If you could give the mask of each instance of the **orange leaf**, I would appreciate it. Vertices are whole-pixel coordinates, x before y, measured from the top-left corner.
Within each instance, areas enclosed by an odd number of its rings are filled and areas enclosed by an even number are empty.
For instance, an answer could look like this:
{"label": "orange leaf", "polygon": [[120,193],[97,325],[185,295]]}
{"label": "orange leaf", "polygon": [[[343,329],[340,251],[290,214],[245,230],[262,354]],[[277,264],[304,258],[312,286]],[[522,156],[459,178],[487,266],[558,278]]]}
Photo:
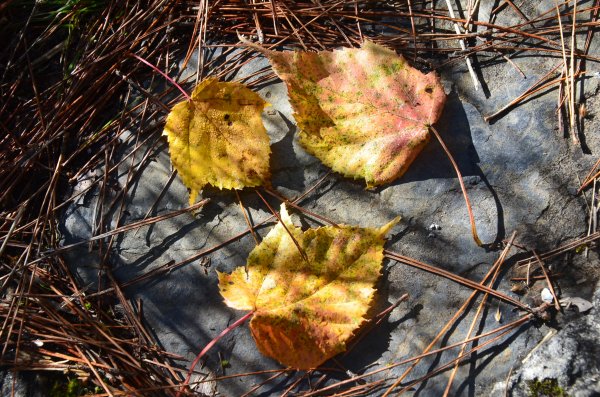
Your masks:
{"label": "orange leaf", "polygon": [[445,94],[439,79],[434,73],[424,74],[409,65],[404,58],[391,50],[366,40],[360,49],[348,48],[332,51],[311,52],[271,51],[242,40],[269,58],[276,73],[287,85],[291,103],[295,111],[294,116],[300,130],[299,140],[305,149],[335,171],[349,177],[366,179],[367,187],[372,187],[393,181],[403,174],[429,140],[428,126],[436,122],[440,115],[445,101]]}
{"label": "orange leaf", "polygon": [[[260,351],[287,366],[302,369],[314,368],[328,359],[345,350],[347,342],[364,320],[375,291],[375,284],[380,274],[385,234],[399,220],[397,219],[378,229],[342,225],[338,227],[328,226],[304,231],[293,224],[286,208],[282,204],[281,219],[287,229],[279,222],[249,255],[246,269],[240,266],[230,274],[218,273],[220,290],[228,306],[242,310],[256,310],[249,326]],[[304,260],[291,236],[295,239],[308,259]]]}

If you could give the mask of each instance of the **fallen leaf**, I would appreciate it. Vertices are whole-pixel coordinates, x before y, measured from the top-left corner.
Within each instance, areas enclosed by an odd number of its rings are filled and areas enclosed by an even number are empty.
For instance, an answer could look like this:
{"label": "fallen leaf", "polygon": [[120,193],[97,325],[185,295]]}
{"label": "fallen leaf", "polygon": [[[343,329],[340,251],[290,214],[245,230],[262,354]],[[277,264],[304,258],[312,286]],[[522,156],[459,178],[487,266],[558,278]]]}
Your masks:
{"label": "fallen leaf", "polygon": [[[378,229],[342,225],[338,227],[328,226],[304,231],[293,224],[286,208],[282,205],[281,220],[251,252],[247,261],[247,270],[240,266],[230,274],[218,273],[220,291],[227,305],[235,309],[255,311],[249,326],[260,351],[287,366],[300,369],[315,368],[328,359],[345,350],[347,342],[363,322],[375,292],[375,284],[380,275],[386,234],[399,218]],[[304,255],[300,253],[291,236],[295,239]]]}
{"label": "fallen leaf", "polygon": [[295,112],[294,116],[300,130],[299,139],[304,148],[334,170],[348,177],[365,179],[368,187],[372,187],[393,181],[403,174],[429,140],[429,125],[435,123],[441,114],[445,100],[445,93],[438,77],[435,73],[424,74],[409,65],[405,59],[388,48],[366,41],[360,49],[348,48],[332,51],[311,52],[271,51],[242,39],[245,43],[261,52],[269,59],[276,74],[287,84],[290,100]]}
{"label": "fallen leaf", "polygon": [[269,164],[270,146],[269,139],[261,119],[261,113],[266,104],[258,95],[240,83],[220,82],[216,79],[212,78],[203,81],[195,88],[191,96],[192,100],[181,102],[175,105],[167,117],[164,133],[168,138],[171,160],[185,184],[190,190],[190,205],[194,202],[199,191],[207,184],[223,189],[238,189],[263,185],[270,177]]}

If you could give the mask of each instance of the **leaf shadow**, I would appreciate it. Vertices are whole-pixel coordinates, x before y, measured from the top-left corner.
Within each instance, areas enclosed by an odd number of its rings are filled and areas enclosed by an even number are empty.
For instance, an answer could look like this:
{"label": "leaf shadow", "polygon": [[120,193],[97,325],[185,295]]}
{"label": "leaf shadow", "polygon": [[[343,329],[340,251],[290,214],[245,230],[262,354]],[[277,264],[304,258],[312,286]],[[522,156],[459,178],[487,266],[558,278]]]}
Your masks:
{"label": "leaf shadow", "polygon": [[502,342],[492,346],[480,352],[475,352],[468,361],[469,365],[468,377],[462,382],[456,386],[455,395],[466,395],[470,397],[476,397],[476,382],[479,374],[505,351],[511,348],[515,340],[522,336],[524,334],[534,325],[531,323],[527,323],[505,338]]}
{"label": "leaf shadow", "polygon": [[284,377],[280,381],[266,384],[270,387],[258,394],[257,393],[257,397],[267,397],[272,396],[276,394],[280,394],[292,385],[294,381],[298,375],[296,371],[292,371],[282,376]]}
{"label": "leaf shadow", "polygon": [[275,142],[271,146],[272,153],[271,158],[271,168],[273,171],[272,182],[273,186],[282,187],[297,191],[302,191],[305,189],[303,168],[298,166],[299,164],[294,147],[295,134],[297,129],[296,125],[283,114],[284,113],[278,112],[288,130],[279,141]]}
{"label": "leaf shadow", "polygon": [[[473,142],[470,125],[465,111],[457,92],[453,90],[447,97],[447,101],[441,116],[436,125],[439,132],[448,148],[452,154],[463,176],[479,176],[482,172],[478,164],[480,160]],[[433,136],[430,142],[418,156],[405,174],[394,183],[402,183],[425,180],[435,178],[456,178],[456,174],[446,154]]]}
{"label": "leaf shadow", "polygon": [[[457,164],[468,189],[482,183],[489,192],[495,204],[497,217],[497,227],[495,239],[483,248],[489,249],[495,249],[506,236],[504,220],[504,209],[496,191],[489,181],[479,165],[480,159],[474,144],[470,124],[464,107],[457,92],[453,90],[448,96],[444,110],[436,125],[441,136]],[[405,183],[437,179],[456,179],[457,177],[451,163],[439,142],[432,138],[430,142],[422,151],[404,175],[391,185],[393,186]],[[378,193],[386,187],[382,187],[374,190]]]}
{"label": "leaf shadow", "polygon": [[[404,315],[399,319],[392,321],[385,319],[379,324],[366,324],[351,341],[347,352],[338,357],[345,369],[355,373],[362,373],[368,367],[379,360],[386,351],[388,351],[390,345],[392,332],[401,324],[410,319],[417,318],[423,307],[420,303],[407,308],[406,304],[401,304],[393,310],[405,310]],[[385,310],[395,303],[390,300],[390,287],[387,275],[387,261],[385,261],[383,274],[376,286],[377,292],[374,301],[365,317],[374,321],[377,315]]]}

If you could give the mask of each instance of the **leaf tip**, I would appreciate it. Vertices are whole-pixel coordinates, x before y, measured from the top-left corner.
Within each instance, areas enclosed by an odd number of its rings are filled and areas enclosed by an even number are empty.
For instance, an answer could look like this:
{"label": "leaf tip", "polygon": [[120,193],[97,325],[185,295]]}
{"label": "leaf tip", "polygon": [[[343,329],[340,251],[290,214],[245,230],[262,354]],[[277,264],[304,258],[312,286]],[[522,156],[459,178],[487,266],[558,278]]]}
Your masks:
{"label": "leaf tip", "polygon": [[191,206],[195,203],[199,192],[195,189],[190,189],[189,198],[189,205]]}
{"label": "leaf tip", "polygon": [[293,224],[285,203],[282,203],[280,209],[280,215],[281,221],[287,225],[292,224]]}
{"label": "leaf tip", "polygon": [[379,229],[380,233],[380,235],[385,236],[394,226],[400,222],[401,218],[402,217],[398,216],[396,217],[385,225],[383,226]]}

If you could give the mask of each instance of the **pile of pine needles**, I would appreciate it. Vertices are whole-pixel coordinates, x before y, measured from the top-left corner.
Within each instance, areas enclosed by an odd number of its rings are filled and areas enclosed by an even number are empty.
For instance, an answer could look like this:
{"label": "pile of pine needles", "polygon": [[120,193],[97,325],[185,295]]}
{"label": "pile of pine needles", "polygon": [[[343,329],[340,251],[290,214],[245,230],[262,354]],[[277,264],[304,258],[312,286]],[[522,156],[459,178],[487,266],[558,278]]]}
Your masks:
{"label": "pile of pine needles", "polygon": [[[510,57],[526,54],[552,56],[557,62],[541,80],[487,119],[492,120],[536,94],[558,86],[558,124],[578,142],[583,103],[576,97],[575,84],[585,73],[585,61],[600,61],[588,52],[593,34],[598,28],[599,1],[557,3],[553,12],[529,17],[510,0],[499,1],[490,20],[478,19],[478,1],[399,1],[273,0],[201,1],[149,0],[140,2],[108,0],[9,0],[0,4],[0,41],[6,45],[0,53],[0,308],[2,350],[0,364],[15,371],[30,370],[67,373],[95,386],[102,395],[175,395],[186,376],[185,363],[177,356],[161,349],[141,319],[141,308],[126,298],[118,281],[113,278],[108,253],[116,235],[179,214],[182,210],[129,225],[118,224],[115,230],[105,214],[122,211],[129,189],[160,140],[161,125],[171,105],[180,99],[177,89],[139,59],[143,59],[177,80],[183,68],[197,50],[198,77],[179,83],[188,90],[198,81],[209,75],[231,80],[238,70],[256,55],[237,47],[239,34],[268,46],[317,50],[359,45],[366,38],[393,48],[423,69],[440,69],[452,63],[464,62],[472,76],[474,90],[480,87],[472,60],[477,55],[479,68],[494,62],[508,62],[521,73]],[[62,256],[59,219],[63,210],[94,189],[104,198],[112,188],[112,201],[97,210],[93,240],[83,243],[96,246],[102,257],[101,274],[110,283],[93,292],[74,277]],[[318,385],[309,394],[345,390],[346,395],[365,394],[383,386],[350,380],[319,389]],[[132,162],[126,185],[116,183],[116,169],[125,161]],[[494,22],[500,13],[515,13],[522,22],[508,27]],[[559,249],[559,254],[599,238],[594,225],[589,237]],[[89,173],[96,176],[86,190],[73,191],[74,184]],[[584,180],[581,189],[596,183],[600,159]],[[251,83],[258,86],[275,78],[267,69]],[[411,263],[410,259],[387,252],[388,258]],[[117,162],[114,155],[125,148],[129,151]],[[215,47],[223,48],[219,56],[209,57]],[[132,160],[141,149],[145,150],[139,163]],[[491,293],[488,289],[472,285],[475,291]]]}

